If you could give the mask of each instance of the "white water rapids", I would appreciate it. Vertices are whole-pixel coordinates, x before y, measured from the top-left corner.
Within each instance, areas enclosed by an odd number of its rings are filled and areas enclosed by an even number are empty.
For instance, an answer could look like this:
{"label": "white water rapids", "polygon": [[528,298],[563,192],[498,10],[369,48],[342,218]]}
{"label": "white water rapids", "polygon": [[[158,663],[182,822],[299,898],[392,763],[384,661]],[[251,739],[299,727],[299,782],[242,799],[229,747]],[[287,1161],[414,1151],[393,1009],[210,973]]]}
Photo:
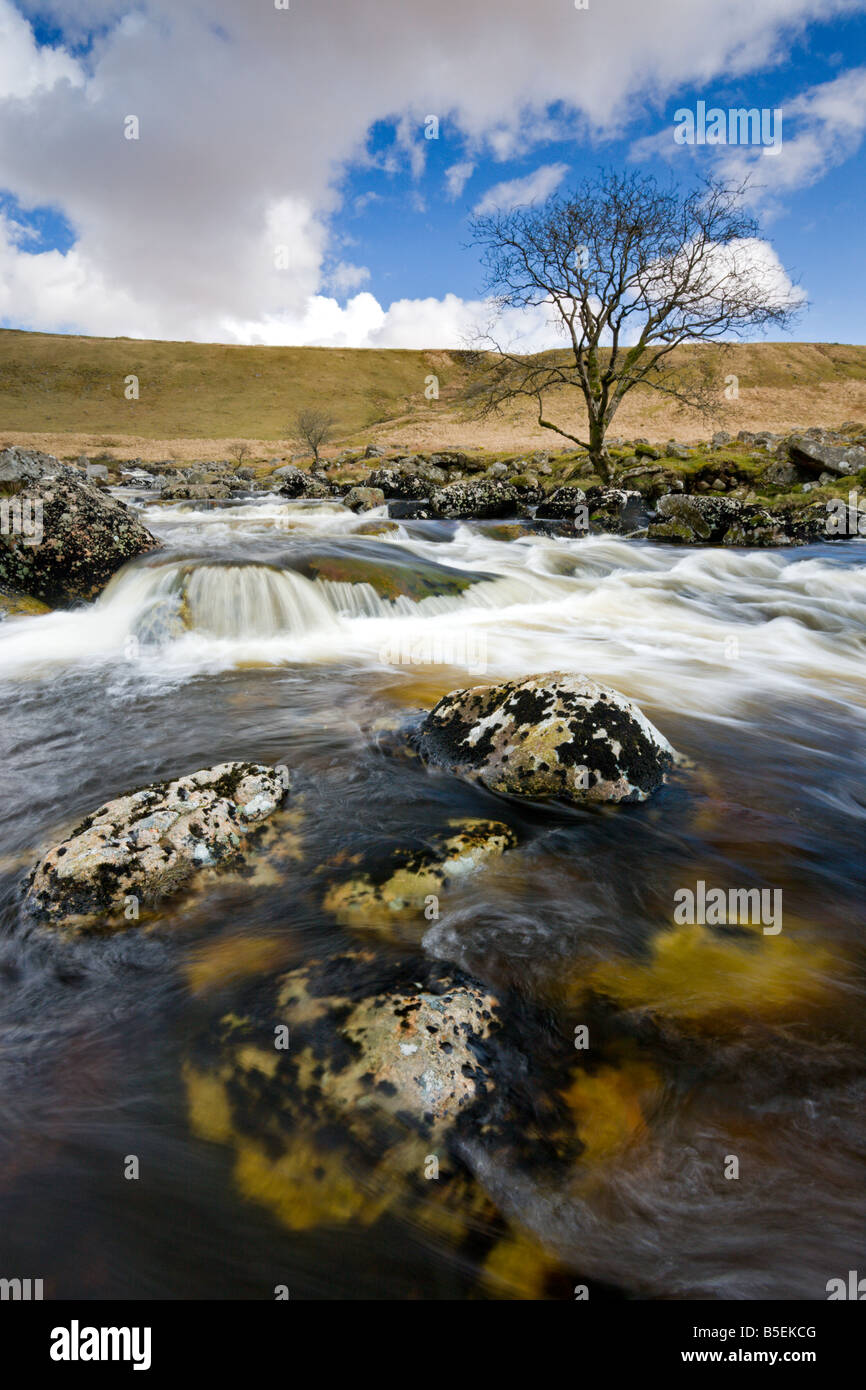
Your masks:
{"label": "white water rapids", "polygon": [[[94,605],[9,621],[0,626],[0,668],[8,679],[49,673],[55,668],[108,663],[135,678],[176,680],[234,668],[271,665],[448,666],[477,681],[556,669],[585,672],[650,705],[700,717],[741,716],[761,699],[834,700],[860,708],[866,704],[863,613],[866,602],[866,547],[856,542],[815,551],[679,549],[606,537],[563,539],[535,534],[497,540],[494,527],[460,525],[426,538],[418,526],[371,538],[353,535],[362,520],[340,506],[273,501],[230,508],[149,507],[142,518],[165,543],[162,551],[124,567]],[[484,576],[459,593],[381,598],[371,585],[305,577],[266,552],[280,542],[283,550],[324,539],[341,543],[354,556],[387,551],[405,563],[425,561]]]}

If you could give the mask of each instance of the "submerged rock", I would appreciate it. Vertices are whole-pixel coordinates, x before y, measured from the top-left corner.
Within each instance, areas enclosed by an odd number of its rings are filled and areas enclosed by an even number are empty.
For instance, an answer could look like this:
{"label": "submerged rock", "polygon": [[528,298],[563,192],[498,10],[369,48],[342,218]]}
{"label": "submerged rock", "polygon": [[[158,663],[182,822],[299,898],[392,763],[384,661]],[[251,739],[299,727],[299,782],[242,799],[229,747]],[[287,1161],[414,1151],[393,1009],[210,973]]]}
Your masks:
{"label": "submerged rock", "polygon": [[171,782],[158,783],[109,802],[76,826],[68,838],[50,850],[33,869],[26,884],[25,909],[37,922],[79,930],[128,926],[125,910],[129,898],[149,908],[180,889],[203,867],[238,867],[245,859],[244,839],[275,811],[287,792],[278,771],[258,764],[238,762],[217,765]]}
{"label": "submerged rock", "polygon": [[486,1060],[490,1038],[499,1026],[498,1001],[477,982],[424,960],[396,964],[366,952],[349,952],[311,963],[249,991],[249,1003],[220,1021],[213,1036],[204,1037],[185,1071],[192,1127],[201,1137],[232,1146],[236,1154],[235,1179],[244,1196],[265,1204],[292,1230],[343,1221],[370,1222],[411,1192],[437,1202],[440,1184],[425,1182],[425,1165],[431,1160],[454,1172],[447,1146],[458,1119],[494,1088]]}
{"label": "submerged rock", "polygon": [[446,827],[423,841],[390,848],[377,857],[366,857],[349,878],[332,884],[325,894],[323,905],[341,924],[358,929],[387,930],[397,922],[406,921],[428,925],[424,912],[431,895],[438,899],[459,882],[516,844],[516,834],[501,821],[468,819],[450,819]]}
{"label": "submerged rock", "polygon": [[8,591],[0,588],[0,622],[8,617],[29,616],[38,616],[50,612],[50,606],[38,599]]}
{"label": "submerged rock", "polygon": [[92,600],[102,591],[113,574],[131,558],[158,547],[158,543],[130,509],[83,478],[79,472],[50,456],[11,448],[0,453],[0,502],[3,508],[0,529],[0,587],[55,605],[78,600]]}
{"label": "submerged rock", "polygon": [[420,557],[389,544],[379,544],[372,540],[352,548],[351,543],[324,543],[316,549],[287,555],[286,566],[312,580],[370,585],[379,597],[392,601],[407,597],[415,602],[434,596],[456,596],[466,591],[475,583],[496,578],[492,574],[479,571],[465,571]]}
{"label": "submerged rock", "polygon": [[383,518],[364,522],[353,529],[352,534],[358,536],[369,536],[373,537],[398,533],[400,529],[398,523]]}
{"label": "submerged rock", "polygon": [[568,803],[643,801],[661,786],[675,756],[671,745],[632,702],[621,694],[584,676],[553,672],[504,683],[454,691],[444,697],[427,716],[413,740],[424,760],[476,781],[501,794],[539,800],[554,799]]}

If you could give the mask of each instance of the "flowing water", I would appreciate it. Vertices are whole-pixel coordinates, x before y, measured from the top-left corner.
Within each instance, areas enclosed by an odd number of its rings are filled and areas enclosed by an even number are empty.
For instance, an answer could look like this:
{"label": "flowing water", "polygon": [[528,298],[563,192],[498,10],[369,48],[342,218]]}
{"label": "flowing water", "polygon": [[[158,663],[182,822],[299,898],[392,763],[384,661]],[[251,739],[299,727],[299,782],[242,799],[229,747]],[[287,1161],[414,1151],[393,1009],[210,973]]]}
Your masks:
{"label": "flowing water", "polygon": [[[418,522],[372,536],[342,506],[253,498],[238,506],[161,506],[131,497],[164,547],[124,568],[94,605],[0,625],[3,794],[0,806],[0,1276],[43,1278],[51,1297],[270,1297],[280,1283],[295,1297],[570,1297],[579,1282],[601,1297],[824,1298],[827,1280],[865,1267],[866,1149],[863,983],[863,888],[866,545],[860,542],[776,551],[682,550],[609,537],[566,539],[529,526]],[[335,858],[427,839],[453,815],[503,818],[518,831],[519,847],[444,894],[438,920],[420,920],[376,943],[388,960],[420,953],[479,978],[523,1022],[523,1063],[514,1062],[514,1091],[539,1109],[522,1142],[499,1147],[462,1135],[460,1182],[399,1185],[373,1221],[304,1217],[302,1189],[291,1206],[242,1182],[233,1146],[209,1141],[190,1123],[186,1062],[213,1020],[233,1011],[251,981],[371,940],[337,922],[322,906],[322,868]],[[146,928],[76,940],[25,930],[19,912],[20,883],[33,860],[89,811],[132,788],[235,758],[289,767],[303,850],[295,868],[217,884]],[[632,696],[684,757],[668,786],[648,804],[567,812],[511,804],[389,751],[385,735],[454,687],[549,670],[583,672]],[[784,927],[677,925],[674,894],[697,884],[782,892]],[[558,1096],[582,1146],[578,1157],[556,1159],[564,1136],[545,1134],[541,1096]],[[137,1181],[123,1176],[133,1154],[141,1167]]]}

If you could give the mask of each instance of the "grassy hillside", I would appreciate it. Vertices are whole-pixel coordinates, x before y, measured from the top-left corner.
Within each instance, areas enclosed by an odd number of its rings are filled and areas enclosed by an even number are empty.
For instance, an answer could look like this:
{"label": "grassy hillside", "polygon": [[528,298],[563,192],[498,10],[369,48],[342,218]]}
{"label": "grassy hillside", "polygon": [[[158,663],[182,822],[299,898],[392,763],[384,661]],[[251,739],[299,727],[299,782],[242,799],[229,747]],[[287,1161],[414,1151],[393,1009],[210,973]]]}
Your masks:
{"label": "grassy hillside", "polygon": [[[304,406],[325,406],[338,416],[342,432],[349,433],[410,412],[414,403],[424,407],[424,377],[435,372],[446,401],[463,375],[454,355],[438,352],[260,347],[47,335],[0,330],[0,394],[3,428],[15,430],[104,431],[148,437],[237,435],[279,439],[285,435],[294,415]],[[125,399],[125,379],[130,373],[139,377],[139,400]]]}
{"label": "grassy hillside", "polygon": [[[64,336],[0,330],[0,443],[29,443],[65,453],[106,448],[147,457],[200,454],[207,441],[249,440],[254,454],[289,450],[293,417],[304,406],[324,406],[337,418],[336,444],[373,440],[421,449],[460,444],[499,448],[556,445],[556,437],[538,429],[528,406],[517,406],[499,422],[484,425],[464,419],[458,403],[468,370],[460,352],[259,347]],[[866,416],[866,347],[831,344],[762,344],[734,347],[723,357],[713,349],[684,349],[711,355],[718,369],[720,410],[716,427],[785,429],[812,424],[834,424]],[[703,420],[676,412],[664,398],[636,393],[624,404],[611,432],[688,439],[704,437],[713,426]],[[730,405],[723,400],[723,379],[730,372],[738,375],[740,399]],[[439,379],[440,399],[425,400],[425,379],[432,373]],[[577,424],[576,402],[548,412]],[[138,376],[140,399],[125,399],[125,378]]]}

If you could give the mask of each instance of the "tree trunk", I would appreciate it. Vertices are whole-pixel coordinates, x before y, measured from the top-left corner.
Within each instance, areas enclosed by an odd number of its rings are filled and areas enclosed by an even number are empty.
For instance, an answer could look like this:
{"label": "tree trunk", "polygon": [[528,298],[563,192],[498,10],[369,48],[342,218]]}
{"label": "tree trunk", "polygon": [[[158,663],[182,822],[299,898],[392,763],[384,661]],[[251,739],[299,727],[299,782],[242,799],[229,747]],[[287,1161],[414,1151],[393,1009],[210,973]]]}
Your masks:
{"label": "tree trunk", "polygon": [[611,461],[604,444],[606,425],[601,420],[591,420],[589,436],[589,456],[594,470],[606,484],[611,481],[612,467]]}

